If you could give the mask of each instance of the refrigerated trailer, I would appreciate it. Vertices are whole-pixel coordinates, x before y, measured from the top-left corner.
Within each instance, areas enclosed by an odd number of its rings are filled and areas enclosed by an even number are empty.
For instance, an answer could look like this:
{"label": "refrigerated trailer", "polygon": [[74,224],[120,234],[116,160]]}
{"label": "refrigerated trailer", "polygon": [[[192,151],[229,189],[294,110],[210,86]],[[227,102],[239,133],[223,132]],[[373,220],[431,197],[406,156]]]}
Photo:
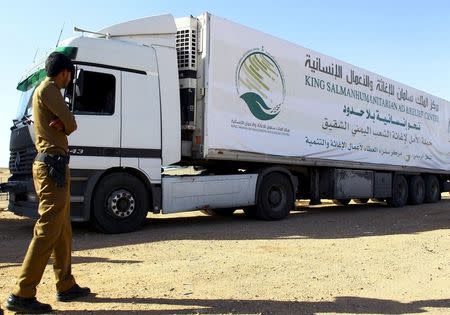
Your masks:
{"label": "refrigerated trailer", "polygon": [[[73,221],[90,221],[102,231],[112,233],[133,231],[141,225],[148,213],[168,213],[204,209],[211,214],[228,215],[241,208],[249,216],[267,220],[283,219],[294,209],[296,199],[305,198],[316,204],[324,197],[346,205],[352,198],[362,202],[375,198],[395,207],[439,201],[442,191],[448,191],[450,151],[450,103],[445,100],[334,58],[204,12],[198,17],[174,18],[170,15],[155,16],[122,23],[94,32],[80,30],[81,36],[63,40],[56,49],[70,57],[76,66],[74,83],[62,92],[68,105],[77,118],[78,130],[70,136],[71,214]],[[32,182],[31,167],[35,154],[31,97],[35,88],[46,75],[41,62],[17,85],[22,94],[19,113],[11,129],[10,180],[1,187],[10,194],[9,209],[18,215],[37,216],[37,201]],[[189,167],[195,168],[196,175],[173,176],[167,174],[167,167]]]}

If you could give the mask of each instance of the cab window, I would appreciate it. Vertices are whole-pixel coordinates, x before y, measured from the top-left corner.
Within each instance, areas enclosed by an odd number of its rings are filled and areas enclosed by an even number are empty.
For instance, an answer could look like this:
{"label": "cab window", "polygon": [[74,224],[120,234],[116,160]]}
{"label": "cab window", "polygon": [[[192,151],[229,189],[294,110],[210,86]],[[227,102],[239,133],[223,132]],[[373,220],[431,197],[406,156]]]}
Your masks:
{"label": "cab window", "polygon": [[89,71],[83,71],[83,84],[82,95],[75,96],[75,102],[73,110],[75,114],[100,115],[113,115],[115,108],[116,80],[114,75]]}

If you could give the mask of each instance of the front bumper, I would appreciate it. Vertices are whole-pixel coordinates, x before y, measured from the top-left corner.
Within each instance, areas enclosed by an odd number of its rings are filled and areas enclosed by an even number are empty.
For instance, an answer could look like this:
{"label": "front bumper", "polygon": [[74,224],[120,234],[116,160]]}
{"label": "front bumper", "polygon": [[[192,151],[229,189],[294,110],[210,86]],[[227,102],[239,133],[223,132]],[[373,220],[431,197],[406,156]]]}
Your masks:
{"label": "front bumper", "polygon": [[1,183],[0,184],[0,193],[22,193],[27,191],[27,187],[26,183],[22,182],[17,182],[11,181],[13,182]]}
{"label": "front bumper", "polygon": [[[8,192],[9,198],[8,210],[19,216],[23,216],[31,218],[39,218],[38,209],[38,199],[36,195],[32,178],[25,178],[18,180],[13,180],[11,179],[6,183],[1,184],[0,189],[1,192]],[[89,217],[84,207],[83,198],[71,196],[71,220],[79,222],[88,221]],[[71,186],[72,193],[78,187],[72,183]]]}
{"label": "front bumper", "polygon": [[33,181],[31,178],[25,179],[15,180],[11,177],[8,182],[0,184],[0,192],[7,193],[9,194],[9,200],[8,209],[15,214],[20,216],[24,216],[32,218],[37,218],[38,214],[37,210],[38,208],[38,204],[34,188]]}

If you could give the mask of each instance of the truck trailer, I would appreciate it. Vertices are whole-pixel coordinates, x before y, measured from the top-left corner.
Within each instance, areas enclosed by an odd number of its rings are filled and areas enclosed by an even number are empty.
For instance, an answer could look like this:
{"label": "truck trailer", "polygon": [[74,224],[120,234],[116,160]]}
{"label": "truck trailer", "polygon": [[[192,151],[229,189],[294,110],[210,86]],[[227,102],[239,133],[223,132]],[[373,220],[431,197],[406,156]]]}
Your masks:
{"label": "truck trailer", "polygon": [[[108,233],[130,232],[139,228],[149,213],[171,213],[201,209],[215,215],[230,215],[237,209],[243,209],[246,215],[265,220],[282,220],[293,210],[297,199],[310,199],[313,205],[325,197],[345,206],[352,198],[364,203],[371,197],[394,207],[440,201],[442,191],[449,191],[450,163],[450,102],[334,58],[213,15],[205,13],[197,17],[175,18],[169,14],[128,21],[93,32],[76,29],[81,35],[61,41],[56,49],[71,58],[76,67],[73,83],[61,93],[76,117],[78,130],[69,137],[71,180],[71,216],[73,221],[90,221],[101,231]],[[34,191],[31,169],[35,154],[31,97],[36,86],[46,77],[42,61],[25,75],[17,87],[22,93],[18,114],[11,129],[9,169],[12,177],[0,189],[9,192],[9,209],[17,215],[36,217],[38,201]],[[197,172],[193,175],[169,175],[167,169],[173,167],[193,167]]]}

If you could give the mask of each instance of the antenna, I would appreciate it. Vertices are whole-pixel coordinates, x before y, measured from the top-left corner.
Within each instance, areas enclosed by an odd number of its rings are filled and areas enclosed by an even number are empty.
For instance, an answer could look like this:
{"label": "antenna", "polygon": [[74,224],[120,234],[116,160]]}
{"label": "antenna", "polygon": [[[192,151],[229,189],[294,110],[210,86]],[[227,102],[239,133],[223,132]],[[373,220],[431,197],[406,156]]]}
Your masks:
{"label": "antenna", "polygon": [[57,47],[61,38],[62,33],[65,25],[65,22],[64,22],[59,35],[57,42],[55,47]]}
{"label": "antenna", "polygon": [[102,33],[90,31],[78,28],[79,27],[74,27],[74,32],[81,32],[84,36],[84,33],[92,34],[97,35],[103,36],[108,39],[109,39],[111,35],[109,34],[111,33]]}
{"label": "antenna", "polygon": [[36,57],[38,53],[39,49],[40,48],[37,48],[33,59],[33,63],[35,63]]}

